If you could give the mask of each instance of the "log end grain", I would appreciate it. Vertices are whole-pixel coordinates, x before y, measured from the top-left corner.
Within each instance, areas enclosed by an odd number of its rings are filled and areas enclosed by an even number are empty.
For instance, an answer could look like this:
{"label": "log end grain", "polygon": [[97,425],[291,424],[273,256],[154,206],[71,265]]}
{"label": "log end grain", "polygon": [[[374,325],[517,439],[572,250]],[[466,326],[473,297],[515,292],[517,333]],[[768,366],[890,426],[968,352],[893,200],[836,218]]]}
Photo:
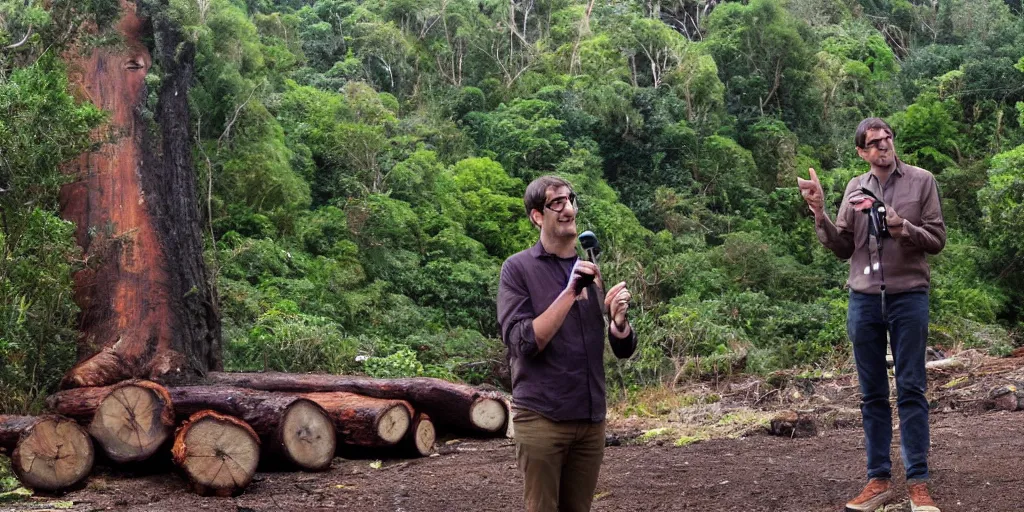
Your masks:
{"label": "log end grain", "polygon": [[199,495],[231,496],[244,490],[250,483],[258,465],[260,449],[258,436],[245,422],[233,417],[207,410],[196,413],[183,423],[176,433],[172,453],[173,461],[183,469],[194,489]]}
{"label": "log end grain", "polygon": [[377,435],[387,444],[395,444],[402,440],[406,435],[409,429],[411,421],[410,415],[408,409],[400,404],[395,404],[387,409],[384,413],[380,415],[376,427]]}
{"label": "log end grain", "polygon": [[281,451],[290,462],[302,469],[316,471],[328,469],[334,456],[337,442],[334,424],[322,407],[307,399],[299,399],[289,406],[284,414],[280,434]]}
{"label": "log end grain", "polygon": [[166,389],[159,385],[148,381],[136,381],[117,386],[99,403],[89,427],[89,432],[96,440],[110,459],[117,462],[128,462],[145,460],[155,453],[172,434],[174,422],[174,415],[170,397]]}
{"label": "log end grain", "polygon": [[470,418],[473,425],[482,430],[488,432],[496,432],[506,426],[507,416],[505,405],[501,401],[491,398],[479,398],[472,405],[470,411]]}
{"label": "log end grain", "polygon": [[413,453],[423,456],[428,456],[433,452],[436,439],[436,431],[434,426],[428,415],[420,413],[417,417],[411,430]]}
{"label": "log end grain", "polygon": [[60,491],[74,486],[87,477],[93,466],[95,454],[92,442],[85,430],[72,420],[54,416],[42,418],[24,433],[11,455],[13,469],[16,475],[25,486],[38,490],[49,491]]}

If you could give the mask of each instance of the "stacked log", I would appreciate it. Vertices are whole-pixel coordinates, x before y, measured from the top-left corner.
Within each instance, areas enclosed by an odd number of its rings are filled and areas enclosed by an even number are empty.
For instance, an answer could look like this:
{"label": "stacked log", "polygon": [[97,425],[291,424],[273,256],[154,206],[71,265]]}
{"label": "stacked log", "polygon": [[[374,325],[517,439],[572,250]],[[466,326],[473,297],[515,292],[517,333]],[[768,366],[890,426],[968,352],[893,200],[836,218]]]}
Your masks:
{"label": "stacked log", "polygon": [[171,453],[173,462],[182,469],[196,492],[204,496],[233,496],[245,489],[252,480],[258,466],[260,449],[258,436],[248,424],[239,419],[210,410],[204,410],[193,415],[178,428]]}
{"label": "stacked log", "polygon": [[502,396],[432,378],[384,379],[334,375],[246,374],[211,373],[205,385],[167,387],[145,380],[127,380],[109,386],[66,389],[47,398],[49,409],[64,416],[33,417],[0,417],[0,451],[15,452],[15,469],[26,485],[43,490],[63,490],[82,481],[94,465],[93,442],[109,462],[120,464],[150,460],[155,454],[168,452],[196,492],[206,495],[230,496],[245,490],[261,461],[271,469],[327,470],[336,454],[384,458],[429,456],[434,450],[438,426],[469,434],[503,434],[508,423],[508,401]]}
{"label": "stacked log", "polygon": [[208,409],[236,417],[246,422],[259,437],[265,448],[266,453],[292,467],[310,471],[319,471],[329,468],[336,449],[335,426],[323,407],[308,399],[292,395],[270,393],[240,388],[213,386],[171,387],[171,398],[179,415],[191,415]]}
{"label": "stacked log", "polygon": [[175,425],[175,414],[168,391],[163,386],[149,381],[132,380],[105,387],[79,388],[59,392],[49,397],[47,403],[51,410],[88,424],[88,432],[97,442],[107,457],[113,461],[122,463],[142,461],[147,459],[159,450],[169,438]]}
{"label": "stacked log", "polygon": [[211,372],[207,379],[210,384],[240,387],[269,391],[306,393],[313,392],[346,392],[375,398],[404,400],[412,404],[414,408],[427,414],[439,425],[460,431],[493,434],[503,430],[508,420],[506,406],[499,397],[493,396],[469,386],[457,384],[434,378],[373,379],[373,378],[343,375],[268,373],[239,373]]}
{"label": "stacked log", "polygon": [[308,393],[301,396],[317,403],[326,410],[334,423],[340,443],[348,446],[371,447],[381,447],[395,445],[405,437],[411,423],[410,406],[401,400],[391,400],[368,397],[346,392],[325,392],[321,393]]}
{"label": "stacked log", "polygon": [[94,449],[88,434],[73,420],[56,416],[0,416],[0,452],[10,454],[14,473],[25,486],[42,491],[61,491],[77,485],[90,473],[94,462]]}

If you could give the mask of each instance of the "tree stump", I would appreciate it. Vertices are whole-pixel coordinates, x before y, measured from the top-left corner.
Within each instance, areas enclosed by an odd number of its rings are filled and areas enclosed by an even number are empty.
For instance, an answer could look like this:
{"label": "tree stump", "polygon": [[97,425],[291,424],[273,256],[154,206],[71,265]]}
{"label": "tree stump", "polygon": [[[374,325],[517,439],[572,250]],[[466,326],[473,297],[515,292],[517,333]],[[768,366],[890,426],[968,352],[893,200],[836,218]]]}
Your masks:
{"label": "tree stump", "polygon": [[774,435],[793,438],[800,437],[811,437],[817,434],[818,428],[813,416],[808,414],[800,413],[793,411],[783,411],[776,415],[770,422],[770,433]]}
{"label": "tree stump", "polygon": [[172,450],[172,459],[185,473],[194,490],[200,495],[231,496],[241,492],[249,485],[255,473],[259,460],[259,438],[249,425],[239,419],[208,410],[194,414],[178,428]]}
{"label": "tree stump", "polygon": [[94,448],[86,431],[71,419],[54,416],[31,417],[27,416],[0,416],[0,450],[10,454],[14,473],[26,487],[44,491],[60,491],[68,489],[82,481],[91,471],[94,461]]}
{"label": "tree stump", "polygon": [[315,402],[325,409],[333,421],[337,431],[339,444],[362,447],[394,446],[405,437],[409,429],[411,420],[409,411],[413,408],[407,403],[400,400],[390,400],[373,398],[344,392],[325,392],[323,393],[308,393],[301,396]]}

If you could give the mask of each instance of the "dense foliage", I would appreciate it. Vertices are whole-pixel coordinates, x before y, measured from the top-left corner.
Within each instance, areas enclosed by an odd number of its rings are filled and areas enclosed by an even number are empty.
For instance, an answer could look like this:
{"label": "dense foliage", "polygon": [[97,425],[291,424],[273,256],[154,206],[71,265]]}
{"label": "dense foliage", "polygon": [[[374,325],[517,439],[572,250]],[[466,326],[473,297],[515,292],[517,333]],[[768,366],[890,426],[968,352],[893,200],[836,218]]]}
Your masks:
{"label": "dense foliage", "polygon": [[[853,151],[852,132],[859,120],[873,114],[891,119],[904,160],[932,170],[939,180],[950,237],[946,251],[933,259],[932,342],[949,347],[980,347],[1000,354],[1019,342],[1024,261],[1020,230],[1024,209],[1024,26],[1019,6],[998,0],[787,0],[644,2],[573,0],[518,2],[450,0],[172,0],[154,9],[174,18],[197,46],[196,79],[190,98],[210,264],[221,296],[227,364],[231,369],[319,370],[388,376],[429,375],[500,384],[504,357],[493,310],[498,270],[503,259],[537,240],[521,206],[525,184],[543,172],[568,176],[581,194],[580,228],[594,230],[606,248],[603,270],[609,280],[626,280],[637,296],[633,317],[642,339],[638,355],[609,367],[611,382],[620,387],[666,384],[745,354],[749,372],[846,361],[844,264],[819,246],[795,181],[810,165],[819,170],[833,210],[848,179],[867,169]],[[0,356],[23,358],[0,372],[41,372],[51,379],[57,354],[33,355],[31,344],[66,351],[73,338],[65,331],[74,312],[68,298],[69,229],[53,215],[52,190],[34,189],[37,207],[0,193],[6,215],[19,220],[21,239],[4,228],[0,312]],[[26,117],[40,94],[61,108],[15,124],[0,119],[0,188],[8,188],[16,174],[57,177],[57,163],[77,151],[95,113],[65,102],[56,61],[46,58],[14,65],[9,60],[0,85],[0,109]],[[36,124],[77,143],[6,144]],[[60,284],[46,287],[47,298],[31,298],[43,279]],[[11,27],[0,27],[0,44],[14,37]],[[148,80],[153,91],[161,73],[154,68]],[[20,87],[29,80],[49,87]]]}

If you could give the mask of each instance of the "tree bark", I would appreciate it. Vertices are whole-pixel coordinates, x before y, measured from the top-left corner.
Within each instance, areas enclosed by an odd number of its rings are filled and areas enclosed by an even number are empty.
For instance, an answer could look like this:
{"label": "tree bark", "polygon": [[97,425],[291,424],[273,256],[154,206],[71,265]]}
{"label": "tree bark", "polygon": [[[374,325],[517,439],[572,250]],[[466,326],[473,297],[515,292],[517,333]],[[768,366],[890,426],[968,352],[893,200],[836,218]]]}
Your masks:
{"label": "tree bark", "polygon": [[404,401],[373,398],[345,392],[304,393],[303,397],[312,400],[324,408],[333,421],[337,431],[339,444],[360,447],[372,447],[393,446],[406,437],[410,424],[410,405]]}
{"label": "tree bark", "polygon": [[[77,224],[76,240],[83,249],[86,267],[75,275],[75,299],[80,308],[79,363],[65,375],[62,387],[104,386],[129,378],[167,379],[190,378],[220,367],[220,333],[215,292],[208,282],[202,255],[202,242],[194,172],[191,160],[187,94],[193,71],[194,46],[183,41],[177,27],[158,11],[149,23],[140,16],[134,3],[123,0],[117,30],[124,44],[95,48],[88,56],[74,50],[66,53],[71,79],[79,94],[110,113],[108,129],[113,138],[69,166],[77,178],[60,191],[63,216]],[[148,114],[145,77],[155,58],[163,73],[157,94],[156,111]],[[151,38],[155,43],[153,54],[141,41]]]}
{"label": "tree bark", "polygon": [[185,473],[194,490],[200,495],[231,496],[241,492],[249,485],[255,473],[259,460],[259,438],[250,426],[241,420],[209,410],[204,410],[193,415],[178,428],[172,450],[172,459]]}
{"label": "tree bark", "polygon": [[221,386],[193,386],[170,388],[171,398],[179,415],[190,415],[208,409],[239,418],[246,422],[259,436],[267,453],[295,467],[305,470],[316,471],[328,469],[336,451],[336,435],[334,423],[323,407],[311,400],[292,395],[273,393]]}
{"label": "tree bark", "polygon": [[325,392],[342,391],[376,398],[405,400],[411,403],[414,409],[427,413],[435,424],[463,431],[490,434],[502,432],[508,420],[505,406],[497,395],[478,390],[472,387],[432,378],[379,379],[342,375],[267,373],[240,373],[210,372],[207,380],[211,383],[271,391],[298,392]]}
{"label": "tree bark", "polygon": [[46,491],[62,491],[74,486],[83,480],[91,471],[94,461],[94,450],[88,434],[73,420],[56,416],[0,416],[0,452],[10,453],[13,471],[26,487]]}

